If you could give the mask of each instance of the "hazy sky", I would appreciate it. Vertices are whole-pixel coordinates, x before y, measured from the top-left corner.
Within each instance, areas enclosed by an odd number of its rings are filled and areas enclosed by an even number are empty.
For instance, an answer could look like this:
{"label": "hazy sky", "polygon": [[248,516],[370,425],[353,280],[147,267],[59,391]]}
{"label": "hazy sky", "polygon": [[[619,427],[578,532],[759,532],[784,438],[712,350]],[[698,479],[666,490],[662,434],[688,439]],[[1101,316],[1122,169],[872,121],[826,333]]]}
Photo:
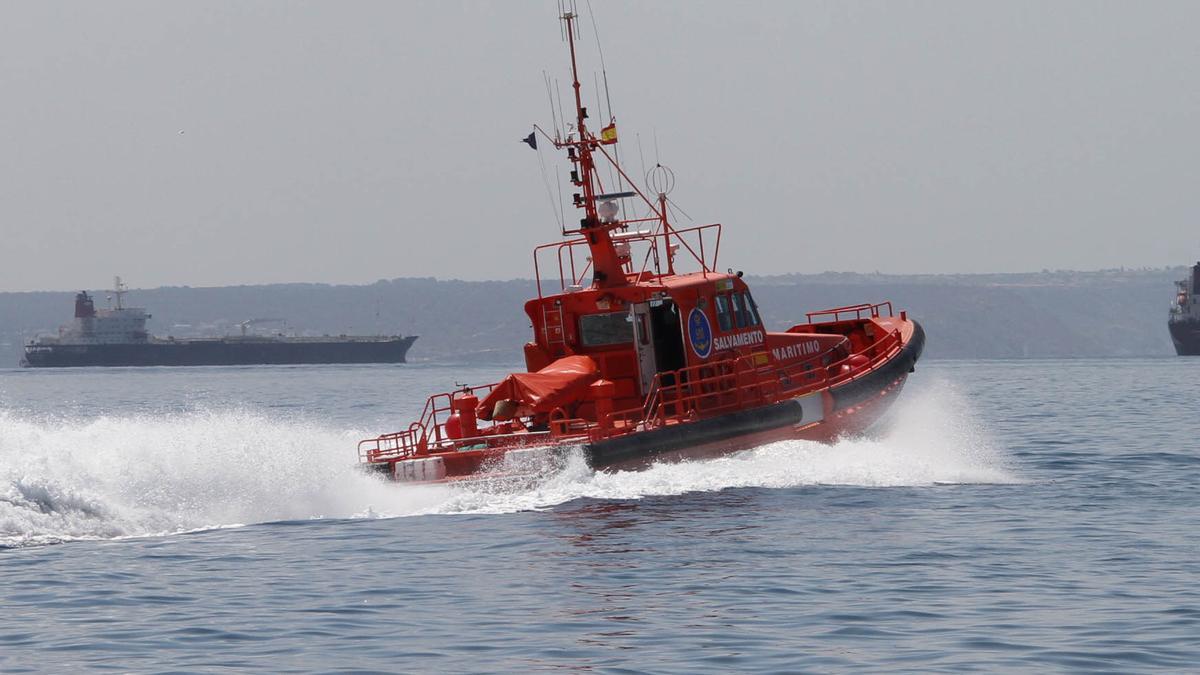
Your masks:
{"label": "hazy sky", "polygon": [[[557,226],[535,153],[517,142],[535,122],[550,124],[542,70],[559,79],[566,99],[567,63],[554,2],[46,2],[0,3],[0,290],[99,288],[119,273],[133,286],[245,284],[292,281],[359,283],[401,276],[489,279],[531,276],[531,246],[558,238]],[[1200,10],[1198,2],[593,2],[624,154],[633,173],[641,173],[636,134],[648,163],[658,155],[678,176],[673,198],[698,222],[724,222],[721,264],[759,274],[833,270],[892,273],[1002,271],[1181,265],[1200,257]],[[595,40],[585,20],[582,46],[587,98],[594,98]]]}

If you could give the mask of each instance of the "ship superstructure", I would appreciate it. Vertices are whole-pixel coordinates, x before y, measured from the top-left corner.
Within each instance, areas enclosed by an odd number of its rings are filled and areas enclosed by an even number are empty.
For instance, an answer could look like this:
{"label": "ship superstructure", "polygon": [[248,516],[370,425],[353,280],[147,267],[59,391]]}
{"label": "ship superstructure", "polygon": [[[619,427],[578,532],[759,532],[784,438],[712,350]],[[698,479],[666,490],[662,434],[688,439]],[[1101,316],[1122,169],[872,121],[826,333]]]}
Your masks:
{"label": "ship superstructure", "polygon": [[111,298],[115,299],[115,307],[96,310],[93,297],[85,290],[76,294],[73,323],[60,327],[57,337],[42,338],[39,344],[52,345],[88,345],[146,343],[149,337],[145,327],[147,320],[152,317],[143,308],[125,307],[123,297],[128,292],[120,277],[115,277]]}

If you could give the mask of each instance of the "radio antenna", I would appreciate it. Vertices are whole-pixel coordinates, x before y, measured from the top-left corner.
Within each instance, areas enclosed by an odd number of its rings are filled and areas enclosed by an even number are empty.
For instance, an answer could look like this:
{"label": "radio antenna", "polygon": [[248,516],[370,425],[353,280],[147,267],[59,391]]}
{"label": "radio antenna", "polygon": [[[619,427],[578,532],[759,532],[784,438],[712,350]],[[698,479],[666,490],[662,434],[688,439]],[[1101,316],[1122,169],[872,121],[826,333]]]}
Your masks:
{"label": "radio antenna", "polygon": [[592,7],[590,0],[587,0],[587,4],[595,38],[600,62],[605,94],[605,103],[609,116],[612,117],[612,107],[609,92],[606,69],[602,47],[598,32],[597,24],[595,20],[595,13]]}
{"label": "radio antenna", "polygon": [[563,129],[564,138],[568,133],[570,126],[562,110],[561,89],[557,79],[555,79],[554,88],[558,96],[559,118],[563,121],[564,131]]}
{"label": "radio antenna", "polygon": [[[601,41],[599,36],[597,23],[595,19],[595,13],[590,0],[586,0],[599,58],[604,88],[606,115],[610,124],[616,120],[613,113],[607,76]],[[617,172],[618,191],[624,191],[625,189],[622,176]],[[628,219],[625,202],[621,199],[622,219]],[[619,166],[619,149],[615,146],[613,150],[615,163]],[[599,91],[596,98],[599,99]]]}
{"label": "radio antenna", "polygon": [[555,109],[554,100],[548,73],[544,69],[543,73],[545,86],[547,91],[548,101],[552,116],[552,120],[556,138],[560,136],[558,118]]}

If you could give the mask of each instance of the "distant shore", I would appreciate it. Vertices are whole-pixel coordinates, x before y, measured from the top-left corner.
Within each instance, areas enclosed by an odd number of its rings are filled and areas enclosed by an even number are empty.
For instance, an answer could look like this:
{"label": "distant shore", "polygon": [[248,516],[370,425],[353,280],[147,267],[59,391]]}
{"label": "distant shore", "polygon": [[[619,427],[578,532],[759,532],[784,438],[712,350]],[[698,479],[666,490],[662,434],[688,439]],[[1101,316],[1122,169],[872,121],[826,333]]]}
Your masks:
{"label": "distant shore", "polygon": [[[780,330],[804,321],[804,312],[840,305],[888,300],[924,324],[928,335],[927,358],[1001,358],[1163,356],[1173,353],[1165,323],[1174,281],[1186,275],[1186,266],[1176,268],[935,275],[897,275],[831,272],[747,278],[770,328]],[[424,337],[410,354],[410,361],[519,362],[531,329],[522,304],[537,292],[532,280],[476,281],[399,278],[366,285],[336,285],[308,283],[215,287],[169,287],[130,290],[128,304],[145,307],[152,316],[148,326],[152,334],[182,337],[228,333],[244,320],[264,316],[286,317],[288,330],[300,334],[416,334]],[[0,367],[17,366],[23,342],[37,334],[52,333],[71,318],[73,291],[0,293]]]}

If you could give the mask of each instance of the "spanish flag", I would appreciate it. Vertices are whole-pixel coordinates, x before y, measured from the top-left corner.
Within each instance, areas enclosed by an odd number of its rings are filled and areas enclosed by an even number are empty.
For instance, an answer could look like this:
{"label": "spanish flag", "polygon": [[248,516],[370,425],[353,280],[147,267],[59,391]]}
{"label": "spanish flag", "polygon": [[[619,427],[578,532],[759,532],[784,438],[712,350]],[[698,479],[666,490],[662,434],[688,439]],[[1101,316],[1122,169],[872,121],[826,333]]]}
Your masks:
{"label": "spanish flag", "polygon": [[617,131],[615,121],[609,125],[602,128],[600,132],[600,144],[612,144],[617,142]]}

